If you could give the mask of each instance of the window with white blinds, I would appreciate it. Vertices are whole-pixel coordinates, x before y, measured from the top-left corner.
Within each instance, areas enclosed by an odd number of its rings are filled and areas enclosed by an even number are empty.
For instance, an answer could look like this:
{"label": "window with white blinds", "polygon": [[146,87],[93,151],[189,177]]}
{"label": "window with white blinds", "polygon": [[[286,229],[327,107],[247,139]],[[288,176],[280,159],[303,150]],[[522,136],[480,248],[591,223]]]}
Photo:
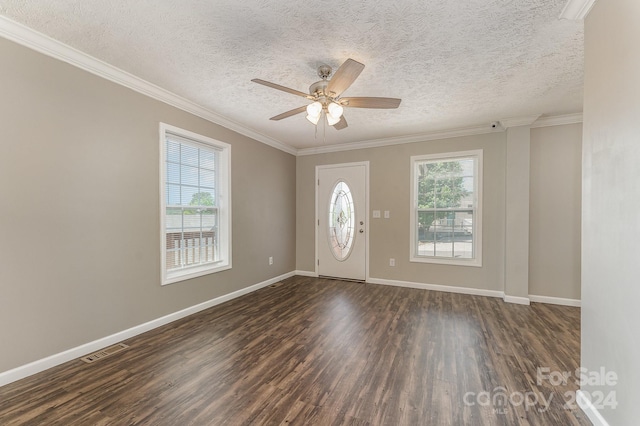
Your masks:
{"label": "window with white blinds", "polygon": [[161,141],[161,205],[162,283],[167,284],[231,268],[230,209],[230,145],[181,129],[162,123],[160,127]]}

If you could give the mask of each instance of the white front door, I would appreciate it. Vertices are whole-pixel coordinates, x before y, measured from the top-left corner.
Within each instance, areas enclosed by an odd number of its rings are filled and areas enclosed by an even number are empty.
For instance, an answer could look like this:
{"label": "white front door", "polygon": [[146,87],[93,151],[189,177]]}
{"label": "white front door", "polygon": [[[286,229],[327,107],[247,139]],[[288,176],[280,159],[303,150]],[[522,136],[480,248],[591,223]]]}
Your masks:
{"label": "white front door", "polygon": [[318,275],[364,281],[366,277],[367,230],[368,162],[323,166],[317,166],[316,171],[317,178],[316,203],[316,227],[317,267]]}

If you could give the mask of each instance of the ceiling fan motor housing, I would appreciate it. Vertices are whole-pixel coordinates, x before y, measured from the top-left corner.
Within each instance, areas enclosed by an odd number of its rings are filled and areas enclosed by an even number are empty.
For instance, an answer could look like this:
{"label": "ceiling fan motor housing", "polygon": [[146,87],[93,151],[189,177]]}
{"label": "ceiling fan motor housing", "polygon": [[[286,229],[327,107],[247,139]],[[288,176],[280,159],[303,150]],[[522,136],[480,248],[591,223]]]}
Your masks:
{"label": "ceiling fan motor housing", "polygon": [[328,95],[326,89],[329,83],[328,79],[332,73],[332,68],[328,65],[322,65],[318,67],[317,75],[323,79],[312,84],[309,88],[309,93],[317,98],[322,102],[325,103]]}
{"label": "ceiling fan motor housing", "polygon": [[329,82],[326,80],[321,80],[312,84],[309,88],[309,93],[312,95],[320,97],[322,96],[326,96],[327,94],[326,89],[328,85]]}

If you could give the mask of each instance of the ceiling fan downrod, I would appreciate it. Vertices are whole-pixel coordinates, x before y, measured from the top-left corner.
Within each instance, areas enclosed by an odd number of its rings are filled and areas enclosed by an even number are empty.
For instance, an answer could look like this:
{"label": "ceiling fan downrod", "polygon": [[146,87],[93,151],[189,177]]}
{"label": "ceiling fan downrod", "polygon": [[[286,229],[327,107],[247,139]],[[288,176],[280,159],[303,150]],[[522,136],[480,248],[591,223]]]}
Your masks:
{"label": "ceiling fan downrod", "polygon": [[331,66],[324,64],[326,65],[320,65],[317,72],[318,76],[322,78],[324,80],[326,80],[331,76],[332,70]]}

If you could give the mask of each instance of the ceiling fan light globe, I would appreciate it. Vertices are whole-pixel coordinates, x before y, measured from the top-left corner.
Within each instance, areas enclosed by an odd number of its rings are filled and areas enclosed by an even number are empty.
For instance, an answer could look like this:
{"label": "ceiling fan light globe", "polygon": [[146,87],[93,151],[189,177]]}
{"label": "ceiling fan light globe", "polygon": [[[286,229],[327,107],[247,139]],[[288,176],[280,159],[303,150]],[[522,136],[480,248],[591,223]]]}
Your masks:
{"label": "ceiling fan light globe", "polygon": [[344,108],[339,104],[334,102],[330,102],[327,107],[329,115],[333,118],[339,120],[342,115],[344,111]]}
{"label": "ceiling fan light globe", "polygon": [[320,102],[316,101],[307,106],[307,111],[308,115],[312,117],[316,117],[319,119],[320,116],[322,111],[322,105]]}
{"label": "ceiling fan light globe", "polygon": [[334,126],[336,124],[340,121],[340,117],[334,117],[330,114],[326,114],[327,122],[330,126]]}
{"label": "ceiling fan light globe", "polygon": [[306,119],[312,123],[312,124],[317,125],[318,122],[320,118],[320,114],[319,114],[315,116],[309,115],[306,116]]}

